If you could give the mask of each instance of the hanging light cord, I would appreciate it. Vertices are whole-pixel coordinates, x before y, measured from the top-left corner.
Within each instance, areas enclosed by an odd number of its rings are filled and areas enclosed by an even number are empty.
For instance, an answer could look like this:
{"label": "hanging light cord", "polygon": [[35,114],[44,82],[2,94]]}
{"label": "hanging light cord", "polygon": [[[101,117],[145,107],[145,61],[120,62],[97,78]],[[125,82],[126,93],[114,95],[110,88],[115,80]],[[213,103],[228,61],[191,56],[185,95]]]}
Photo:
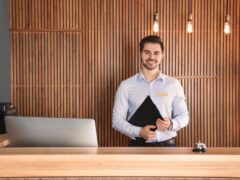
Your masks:
{"label": "hanging light cord", "polygon": [[228,15],[228,0],[226,0],[226,15]]}
{"label": "hanging light cord", "polygon": [[155,11],[157,14],[158,10],[157,12],[158,8],[158,0],[156,0],[156,9],[155,7],[156,11]]}
{"label": "hanging light cord", "polygon": [[192,1],[190,0],[188,0],[188,13],[191,14],[192,12]]}

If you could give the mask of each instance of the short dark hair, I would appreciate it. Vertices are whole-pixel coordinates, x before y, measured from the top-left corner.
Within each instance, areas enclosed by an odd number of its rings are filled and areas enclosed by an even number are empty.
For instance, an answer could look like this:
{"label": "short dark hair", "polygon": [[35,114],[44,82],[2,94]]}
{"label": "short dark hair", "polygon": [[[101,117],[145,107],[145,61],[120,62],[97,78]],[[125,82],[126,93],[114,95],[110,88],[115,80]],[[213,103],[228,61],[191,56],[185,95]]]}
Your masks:
{"label": "short dark hair", "polygon": [[141,53],[144,47],[144,44],[147,43],[158,43],[160,46],[163,53],[164,51],[164,47],[163,42],[162,42],[160,37],[155,35],[149,35],[151,36],[147,36],[142,39],[140,43],[140,51]]}

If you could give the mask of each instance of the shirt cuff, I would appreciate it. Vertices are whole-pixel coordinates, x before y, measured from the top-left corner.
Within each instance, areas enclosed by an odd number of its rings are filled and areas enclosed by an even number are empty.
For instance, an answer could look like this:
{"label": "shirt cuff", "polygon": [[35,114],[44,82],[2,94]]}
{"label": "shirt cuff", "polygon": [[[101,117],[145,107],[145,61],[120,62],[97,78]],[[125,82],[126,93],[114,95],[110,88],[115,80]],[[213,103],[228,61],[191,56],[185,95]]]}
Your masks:
{"label": "shirt cuff", "polygon": [[132,136],[135,137],[140,137],[139,134],[141,127],[133,126],[132,129]]}
{"label": "shirt cuff", "polygon": [[172,124],[173,122],[172,127],[170,131],[177,131],[179,127],[178,121],[176,119],[172,119],[171,118]]}

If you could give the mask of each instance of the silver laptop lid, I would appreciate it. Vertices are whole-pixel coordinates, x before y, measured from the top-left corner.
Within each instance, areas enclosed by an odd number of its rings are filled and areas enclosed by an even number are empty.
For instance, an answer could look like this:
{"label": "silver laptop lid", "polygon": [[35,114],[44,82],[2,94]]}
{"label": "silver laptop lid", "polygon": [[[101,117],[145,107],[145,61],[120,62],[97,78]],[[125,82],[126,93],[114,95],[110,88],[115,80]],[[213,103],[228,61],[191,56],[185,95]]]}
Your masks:
{"label": "silver laptop lid", "polygon": [[53,147],[96,147],[98,146],[95,122],[93,119],[88,119],[66,118],[58,118],[36,117],[32,117],[10,116],[5,117],[6,130],[8,135],[10,139],[10,146],[22,146]]}

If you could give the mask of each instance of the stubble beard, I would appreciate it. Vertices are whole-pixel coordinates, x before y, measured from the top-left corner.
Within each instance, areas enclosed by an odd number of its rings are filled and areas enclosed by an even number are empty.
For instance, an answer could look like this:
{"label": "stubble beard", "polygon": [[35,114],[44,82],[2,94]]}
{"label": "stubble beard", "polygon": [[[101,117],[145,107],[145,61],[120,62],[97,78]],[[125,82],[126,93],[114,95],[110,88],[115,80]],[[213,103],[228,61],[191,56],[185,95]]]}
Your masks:
{"label": "stubble beard", "polygon": [[152,66],[147,63],[143,62],[142,58],[141,61],[142,66],[143,66],[148,70],[153,70],[157,68],[158,67],[157,62],[157,60],[148,59],[145,61],[154,61],[154,66]]}

